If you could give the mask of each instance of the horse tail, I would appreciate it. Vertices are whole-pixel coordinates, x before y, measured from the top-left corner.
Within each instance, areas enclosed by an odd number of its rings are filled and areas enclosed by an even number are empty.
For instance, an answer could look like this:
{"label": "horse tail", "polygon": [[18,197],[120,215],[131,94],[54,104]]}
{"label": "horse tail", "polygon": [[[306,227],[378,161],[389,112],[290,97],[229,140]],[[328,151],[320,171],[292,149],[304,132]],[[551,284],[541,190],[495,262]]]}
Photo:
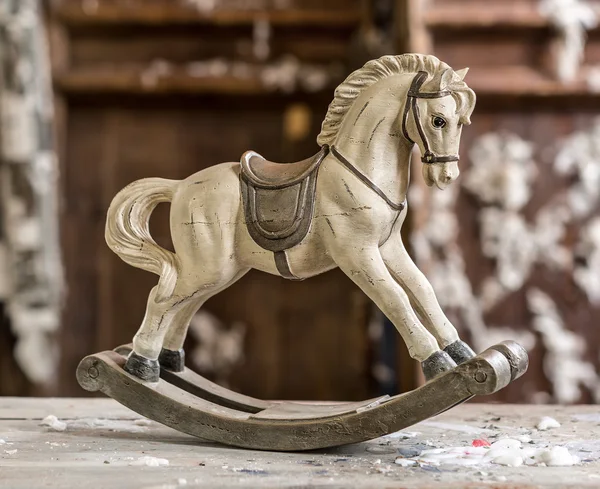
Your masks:
{"label": "horse tail", "polygon": [[179,181],[159,178],[145,178],[132,183],[120,191],[113,199],[108,211],[105,232],[105,239],[110,249],[129,265],[154,273],[160,276],[155,299],[158,303],[166,300],[173,292],[178,276],[177,258],[174,253],[159,246],[151,236],[149,228],[149,219],[154,209],[159,203],[172,201],[174,193]]}

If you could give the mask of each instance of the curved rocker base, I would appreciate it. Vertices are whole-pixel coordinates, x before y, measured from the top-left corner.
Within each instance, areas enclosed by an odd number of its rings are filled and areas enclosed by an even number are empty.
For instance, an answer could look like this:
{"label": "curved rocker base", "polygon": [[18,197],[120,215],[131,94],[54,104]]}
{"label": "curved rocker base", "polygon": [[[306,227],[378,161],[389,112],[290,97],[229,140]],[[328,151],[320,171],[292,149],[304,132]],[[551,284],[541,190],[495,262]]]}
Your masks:
{"label": "curved rocker base", "polygon": [[296,451],[318,449],[365,441],[398,431],[440,413],[477,395],[491,394],[503,388],[526,371],[528,364],[527,352],[515,342],[507,341],[493,347],[412,391],[392,397],[387,396],[357,403],[313,403],[278,401],[264,401],[241,395],[219,386],[187,369],[179,373],[161,369],[159,383],[146,383],[122,369],[131,347],[125,346],[88,356],[82,360],[77,370],[77,377],[81,386],[88,391],[100,391],[140,414],[175,429],[203,439],[243,448],[284,451]]}

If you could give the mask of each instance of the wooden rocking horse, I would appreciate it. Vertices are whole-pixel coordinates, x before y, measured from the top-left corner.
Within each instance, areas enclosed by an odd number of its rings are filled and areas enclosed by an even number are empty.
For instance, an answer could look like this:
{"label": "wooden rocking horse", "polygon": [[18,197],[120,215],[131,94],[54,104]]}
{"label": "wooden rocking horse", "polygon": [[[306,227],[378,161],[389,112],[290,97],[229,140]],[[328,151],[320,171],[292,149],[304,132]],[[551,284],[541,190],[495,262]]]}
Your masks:
{"label": "wooden rocking horse", "polygon": [[[495,393],[525,372],[528,362],[527,352],[515,342],[503,342],[477,355],[464,343],[440,307],[429,282],[412,261],[401,240],[401,230],[406,214],[411,150],[416,143],[422,155],[422,175],[428,185],[444,188],[458,177],[458,152],[462,126],[469,124],[476,96],[463,80],[468,69],[456,71],[433,56],[410,54],[375,59],[351,74],[336,90],[317,140],[322,149],[314,156],[296,163],[273,163],[252,151],[244,153],[240,163],[224,163],[205,169],[181,181],[149,178],[133,182],[115,197],[108,212],[105,241],[128,264],[160,275],[159,284],[150,291],[145,317],[131,345],[84,357],[77,372],[79,382],[86,390],[99,390],[141,414],[176,429],[205,439],[242,447],[273,450],[309,450],[362,441],[394,432],[441,412],[476,395]],[[356,403],[306,403],[266,401],[246,397],[210,382],[185,367],[183,345],[190,319],[208,298],[228,287],[253,268],[295,280],[306,279],[338,266],[369,296],[395,325],[414,359],[420,362],[428,383],[408,393]],[[171,202],[170,221],[175,254],[158,246],[150,236],[148,222],[154,207],[161,202]]]}

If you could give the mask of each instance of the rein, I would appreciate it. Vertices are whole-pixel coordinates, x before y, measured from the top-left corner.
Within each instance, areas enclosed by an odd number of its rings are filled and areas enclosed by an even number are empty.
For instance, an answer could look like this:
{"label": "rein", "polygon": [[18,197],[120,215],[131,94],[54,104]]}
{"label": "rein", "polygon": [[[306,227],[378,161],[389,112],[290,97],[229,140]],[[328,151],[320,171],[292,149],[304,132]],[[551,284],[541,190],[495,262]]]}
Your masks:
{"label": "rein", "polygon": [[[411,108],[418,132],[426,153],[422,156],[421,161],[427,164],[452,162],[459,160],[459,155],[437,155],[431,151],[429,142],[423,129],[420,119],[420,114],[417,102],[419,98],[429,99],[446,97],[452,93],[448,90],[442,90],[435,92],[420,92],[420,89],[427,78],[428,74],[424,71],[420,71],[415,76],[407,93],[407,98],[403,114],[402,131],[404,136],[411,144],[415,144],[408,134],[406,126]],[[363,183],[380,197],[393,209],[397,211],[402,211],[406,205],[406,201],[400,203],[396,203],[389,199],[382,190],[365,175],[361,172],[332,145],[330,150],[334,157],[350,171]]]}

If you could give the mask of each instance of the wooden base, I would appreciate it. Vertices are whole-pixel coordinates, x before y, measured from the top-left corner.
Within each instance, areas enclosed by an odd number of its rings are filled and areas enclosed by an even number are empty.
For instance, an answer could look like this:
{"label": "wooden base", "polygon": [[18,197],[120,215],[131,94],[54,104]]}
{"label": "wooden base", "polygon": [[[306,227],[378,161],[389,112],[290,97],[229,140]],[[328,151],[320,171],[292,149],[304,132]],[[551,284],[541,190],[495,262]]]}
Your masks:
{"label": "wooden base", "polygon": [[126,346],[88,356],[81,361],[76,376],[81,386],[88,391],[100,391],[140,414],[177,430],[208,440],[244,448],[283,451],[295,451],[325,448],[364,441],[395,432],[440,413],[477,395],[492,394],[522,375],[527,369],[528,360],[526,351],[515,342],[507,341],[495,346],[413,391],[392,397],[388,396],[356,403],[315,403],[259,400],[230,391],[187,369],[177,374],[161,368],[161,380],[156,383],[146,383],[124,371],[122,367],[130,347]]}

